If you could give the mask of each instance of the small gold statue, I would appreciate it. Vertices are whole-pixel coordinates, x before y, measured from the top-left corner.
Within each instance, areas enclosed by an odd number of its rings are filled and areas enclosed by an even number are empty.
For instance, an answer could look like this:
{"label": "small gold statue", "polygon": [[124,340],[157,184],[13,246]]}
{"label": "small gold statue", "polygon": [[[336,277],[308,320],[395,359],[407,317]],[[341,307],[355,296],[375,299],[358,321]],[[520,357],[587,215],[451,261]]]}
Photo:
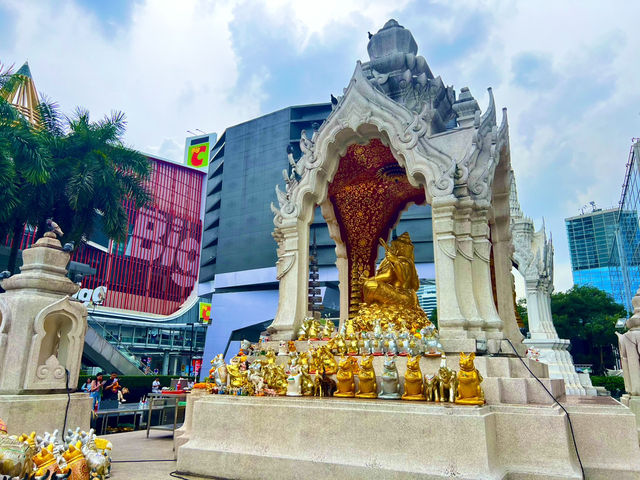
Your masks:
{"label": "small gold statue", "polygon": [[314,318],[313,317],[310,321],[309,326],[307,332],[307,338],[311,340],[318,340],[320,336],[321,326],[319,322]]}
{"label": "small gold statue", "polygon": [[338,355],[342,356],[346,355],[346,354],[348,350],[347,343],[344,338],[342,334],[338,334],[335,338],[335,342],[334,343],[335,347],[335,351]]}
{"label": "small gold statue", "polygon": [[338,366],[333,354],[326,346],[319,347],[319,359],[323,369],[327,375],[331,375],[336,373]]}
{"label": "small gold statue", "polygon": [[342,357],[339,363],[339,366],[337,374],[337,391],[332,395],[336,397],[355,397],[355,388],[354,373],[358,373],[358,367],[357,360],[352,357]]}
{"label": "small gold statue", "polygon": [[358,390],[356,394],[356,398],[377,398],[377,388],[376,375],[373,366],[373,355],[370,355],[360,363],[358,376],[359,382]]}
{"label": "small gold statue", "polygon": [[314,389],[314,381],[311,377],[309,373],[309,366],[305,363],[301,363],[300,365],[302,377],[301,375],[301,388],[303,396],[309,396],[313,395]]}
{"label": "small gold statue", "polygon": [[482,376],[474,366],[475,353],[471,352],[468,356],[461,351],[459,364],[460,370],[457,375],[457,392],[455,399],[455,404],[478,405],[484,405],[485,402],[483,389],[480,384],[483,380]]}
{"label": "small gold statue", "polygon": [[456,395],[457,382],[455,371],[450,370],[446,365],[446,357],[442,356],[441,361],[441,365],[437,373],[438,389],[437,387],[435,402],[454,402]]}
{"label": "small gold statue", "polygon": [[357,334],[353,334],[347,337],[347,354],[350,355],[358,355],[359,353],[359,342]]}
{"label": "small gold statue", "polygon": [[242,388],[247,386],[248,382],[248,373],[246,370],[242,370],[239,364],[232,364],[227,365],[227,370],[229,377],[230,383],[230,387],[235,388]]}
{"label": "small gold statue", "polygon": [[334,332],[335,328],[335,326],[332,320],[326,318],[325,323],[325,324],[322,330],[322,339],[325,340],[329,340],[332,336]]}
{"label": "small gold statue", "polygon": [[420,356],[416,357],[408,357],[407,364],[407,369],[405,374],[404,391],[402,396],[402,400],[426,400],[423,391],[424,389],[422,373],[420,367]]}
{"label": "small gold statue", "polygon": [[431,402],[435,402],[437,397],[438,381],[438,377],[435,375],[424,375],[425,389],[425,396],[426,400]]}

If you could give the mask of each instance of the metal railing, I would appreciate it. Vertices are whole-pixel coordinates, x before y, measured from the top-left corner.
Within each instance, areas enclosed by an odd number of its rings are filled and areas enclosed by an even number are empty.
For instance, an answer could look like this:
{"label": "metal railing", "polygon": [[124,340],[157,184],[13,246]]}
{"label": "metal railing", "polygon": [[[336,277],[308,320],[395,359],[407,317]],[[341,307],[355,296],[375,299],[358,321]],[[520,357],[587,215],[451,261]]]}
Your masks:
{"label": "metal railing", "polygon": [[90,314],[88,316],[93,325],[96,325],[100,328],[95,330],[115,348],[128,360],[139,369],[143,369],[144,366],[141,361],[137,359],[135,354],[126,347],[120,339],[112,334],[105,326],[105,325],[98,321]]}

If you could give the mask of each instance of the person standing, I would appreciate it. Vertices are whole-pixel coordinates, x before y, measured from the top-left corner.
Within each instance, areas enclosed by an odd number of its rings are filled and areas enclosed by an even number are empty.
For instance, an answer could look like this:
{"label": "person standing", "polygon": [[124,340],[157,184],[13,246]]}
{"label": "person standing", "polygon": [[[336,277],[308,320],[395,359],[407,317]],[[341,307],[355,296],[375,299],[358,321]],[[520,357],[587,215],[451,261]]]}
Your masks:
{"label": "person standing", "polygon": [[92,380],[91,377],[88,377],[85,384],[82,385],[81,390],[83,392],[90,393],[91,391]]}
{"label": "person standing", "polygon": [[105,408],[117,408],[118,404],[118,391],[120,387],[118,377],[116,372],[112,372],[109,378],[104,385],[103,392],[102,400]]}
{"label": "person standing", "polygon": [[99,373],[96,377],[96,379],[91,382],[90,390],[90,396],[93,400],[93,409],[98,411],[102,395],[102,391],[104,386],[106,382],[103,379],[103,374]]}

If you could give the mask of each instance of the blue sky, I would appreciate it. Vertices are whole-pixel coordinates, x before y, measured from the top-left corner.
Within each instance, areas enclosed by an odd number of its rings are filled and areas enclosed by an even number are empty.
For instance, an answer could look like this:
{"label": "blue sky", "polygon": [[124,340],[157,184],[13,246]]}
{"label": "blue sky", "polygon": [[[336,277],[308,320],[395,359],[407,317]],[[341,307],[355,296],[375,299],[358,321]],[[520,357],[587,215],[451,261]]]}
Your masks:
{"label": "blue sky", "polygon": [[460,2],[428,1],[327,0],[319,3],[284,0],[257,1],[79,0],[40,1],[0,0],[0,63],[19,66],[28,58],[38,91],[57,101],[65,113],[83,105],[97,118],[114,109],[125,111],[129,121],[127,141],[138,149],[181,161],[186,130],[223,131],[226,127],[293,104],[327,102],[331,93],[340,94],[350,79],[357,59],[366,60],[367,31],[375,32],[391,17],[410,29],[433,72],[458,90],[468,85],[483,109],[487,102],[486,88],[492,86],[498,106],[509,108],[511,155],[523,211],[540,225],[543,216],[556,248],[556,290],[565,290],[572,285],[564,220],[592,200],[604,208],[617,205],[631,139],[640,135],[640,63],[637,59],[640,31],[634,23],[640,14],[640,3],[631,2],[612,8],[598,1],[570,1],[510,2],[495,0]]}

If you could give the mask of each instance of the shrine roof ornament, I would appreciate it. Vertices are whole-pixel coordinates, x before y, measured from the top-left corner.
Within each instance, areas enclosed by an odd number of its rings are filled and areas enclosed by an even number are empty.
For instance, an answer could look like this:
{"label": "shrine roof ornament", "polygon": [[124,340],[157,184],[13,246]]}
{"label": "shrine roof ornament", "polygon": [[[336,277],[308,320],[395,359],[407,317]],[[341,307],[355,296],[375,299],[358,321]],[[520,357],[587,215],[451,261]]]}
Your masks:
{"label": "shrine roof ornament", "polygon": [[275,226],[279,227],[303,213],[303,198],[309,194],[318,205],[326,198],[326,186],[335,173],[340,156],[344,154],[349,144],[358,143],[362,144],[379,137],[391,150],[413,186],[425,185],[428,203],[435,197],[454,197],[454,185],[465,185],[464,192],[486,206],[490,205],[496,168],[502,163],[500,193],[509,189],[509,180],[504,178],[510,169],[509,148],[507,116],[504,108],[501,125],[497,125],[493,94],[489,88],[489,104],[483,114],[468,88],[462,88],[458,99],[453,88],[445,85],[440,77],[434,77],[424,57],[417,54],[418,46],[411,32],[390,19],[378,32],[370,36],[368,48],[370,59],[365,64],[358,61],[353,75],[342,96],[332,98],[332,112],[322,125],[310,132],[302,131],[300,145],[302,156],[296,160],[291,149],[287,152],[292,169],[283,172],[286,186],[285,192],[276,187],[278,207],[272,204]]}

